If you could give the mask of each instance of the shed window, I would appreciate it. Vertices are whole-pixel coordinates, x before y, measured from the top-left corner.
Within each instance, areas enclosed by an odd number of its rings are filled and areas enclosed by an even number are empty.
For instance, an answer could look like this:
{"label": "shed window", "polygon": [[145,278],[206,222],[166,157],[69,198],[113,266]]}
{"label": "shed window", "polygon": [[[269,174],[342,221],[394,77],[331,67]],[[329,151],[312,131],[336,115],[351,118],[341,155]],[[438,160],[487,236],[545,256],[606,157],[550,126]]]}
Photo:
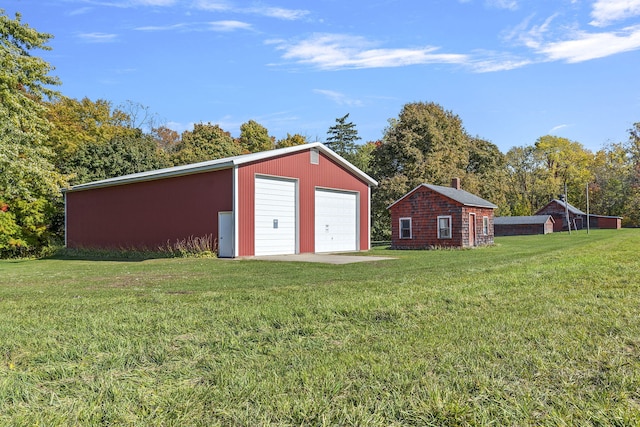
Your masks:
{"label": "shed window", "polygon": [[400,228],[400,238],[403,239],[411,239],[412,237],[412,228],[411,226],[412,224],[410,216],[409,218],[400,218],[399,222]]}
{"label": "shed window", "polygon": [[489,218],[486,216],[484,216],[483,219],[483,235],[485,235],[485,236],[489,234]]}
{"label": "shed window", "polygon": [[438,216],[437,220],[438,228],[438,239],[451,239],[451,216]]}

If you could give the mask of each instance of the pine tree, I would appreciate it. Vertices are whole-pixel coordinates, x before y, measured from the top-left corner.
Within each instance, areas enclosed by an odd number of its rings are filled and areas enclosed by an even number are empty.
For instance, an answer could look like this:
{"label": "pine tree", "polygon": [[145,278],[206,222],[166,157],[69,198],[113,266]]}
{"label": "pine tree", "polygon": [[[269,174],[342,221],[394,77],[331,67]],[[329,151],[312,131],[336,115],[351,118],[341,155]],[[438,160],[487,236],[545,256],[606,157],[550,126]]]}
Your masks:
{"label": "pine tree", "polygon": [[330,127],[327,133],[329,135],[326,140],[325,145],[330,148],[338,154],[349,160],[351,156],[355,153],[357,148],[356,141],[361,139],[358,135],[358,133],[353,122],[345,122],[349,116],[349,112],[345,116],[336,119],[336,124]]}

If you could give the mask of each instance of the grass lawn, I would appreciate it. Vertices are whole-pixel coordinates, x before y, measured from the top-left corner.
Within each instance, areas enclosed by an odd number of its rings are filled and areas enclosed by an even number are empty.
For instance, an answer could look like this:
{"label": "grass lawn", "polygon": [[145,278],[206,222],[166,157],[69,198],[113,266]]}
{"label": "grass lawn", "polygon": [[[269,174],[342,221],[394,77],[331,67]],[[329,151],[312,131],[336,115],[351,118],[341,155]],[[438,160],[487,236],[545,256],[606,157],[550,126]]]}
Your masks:
{"label": "grass lawn", "polygon": [[410,251],[372,250],[371,254],[399,258],[369,263],[334,265],[198,258],[115,261],[54,259],[0,262],[0,425],[151,425],[155,426],[276,425],[640,425],[640,231],[624,229],[496,239],[496,246],[472,250]]}

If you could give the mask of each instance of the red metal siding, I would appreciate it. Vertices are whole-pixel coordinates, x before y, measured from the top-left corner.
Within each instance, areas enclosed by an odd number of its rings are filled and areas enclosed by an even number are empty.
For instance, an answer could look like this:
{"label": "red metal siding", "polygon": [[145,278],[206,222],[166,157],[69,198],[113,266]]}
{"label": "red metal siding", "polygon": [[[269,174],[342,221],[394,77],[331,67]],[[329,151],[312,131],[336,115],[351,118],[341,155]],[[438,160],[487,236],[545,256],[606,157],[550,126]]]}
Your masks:
{"label": "red metal siding", "polygon": [[238,220],[240,232],[239,241],[239,256],[250,256],[254,254],[254,236],[255,232],[254,215],[254,197],[255,191],[254,184],[256,175],[267,175],[298,179],[299,234],[300,253],[313,253],[315,247],[314,218],[315,188],[319,187],[360,192],[359,220],[360,250],[369,250],[369,216],[368,185],[326,156],[321,152],[318,164],[310,164],[310,150],[296,153],[268,160],[240,166],[238,170]]}
{"label": "red metal siding", "polygon": [[[420,187],[415,192],[391,207],[392,247],[398,249],[421,249],[439,247],[469,247],[469,222],[470,214],[475,214],[476,244],[481,245],[492,244],[494,235],[493,224],[493,209],[464,206],[426,187]],[[437,216],[451,216],[452,222],[452,239],[438,239]],[[399,239],[399,218],[412,218],[412,239]],[[488,235],[483,235],[483,216],[489,217],[489,226]]]}
{"label": "red metal siding", "polygon": [[170,242],[191,237],[200,237],[211,234],[216,240],[218,232],[218,211],[232,211],[232,169],[223,170],[110,187],[92,189],[66,193],[67,223],[67,247],[156,249]]}

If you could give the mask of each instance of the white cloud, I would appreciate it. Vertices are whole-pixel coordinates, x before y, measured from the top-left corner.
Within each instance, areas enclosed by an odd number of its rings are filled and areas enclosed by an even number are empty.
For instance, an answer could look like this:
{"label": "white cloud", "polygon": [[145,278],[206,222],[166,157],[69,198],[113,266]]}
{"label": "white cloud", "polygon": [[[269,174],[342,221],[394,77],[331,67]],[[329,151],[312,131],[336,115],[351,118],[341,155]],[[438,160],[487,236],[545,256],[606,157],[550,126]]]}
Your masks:
{"label": "white cloud", "polygon": [[468,64],[469,68],[478,73],[485,73],[492,72],[507,71],[523,67],[534,62],[528,59],[521,59],[513,58],[511,59],[498,57],[473,61]]}
{"label": "white cloud", "polygon": [[593,21],[589,24],[599,27],[604,27],[614,22],[626,19],[640,15],[640,0],[597,0],[593,6],[591,14]]}
{"label": "white cloud", "polygon": [[[518,9],[519,5],[518,0],[485,0],[485,5],[489,7],[504,9],[514,10]],[[457,0],[461,3],[469,3],[473,0]]]}
{"label": "white cloud", "polygon": [[200,22],[188,23],[180,23],[163,26],[146,26],[134,28],[138,31],[145,31],[149,32],[154,31],[171,31],[180,30],[189,32],[196,31],[206,31],[229,32],[237,30],[252,30],[252,25],[246,22],[231,20],[222,20],[220,21],[213,21],[205,23]]}
{"label": "white cloud", "polygon": [[336,91],[320,89],[314,89],[313,92],[320,94],[328,98],[334,102],[339,105],[353,106],[357,107],[363,105],[362,101],[350,98],[346,95],[342,93]]}
{"label": "white cloud", "polygon": [[134,3],[138,5],[145,6],[171,6],[175,4],[177,0],[134,0]]}
{"label": "white cloud", "polygon": [[82,33],[77,36],[84,41],[90,43],[108,43],[116,41],[118,36],[117,34],[112,34],[96,32],[90,33]]}
{"label": "white cloud", "polygon": [[554,14],[546,19],[541,25],[535,25],[530,28],[528,28],[533,16],[529,16],[522,22],[510,31],[505,37],[506,40],[516,40],[520,43],[530,48],[539,48],[543,43],[545,38],[551,30],[551,23],[557,18],[558,14]]}
{"label": "white cloud", "polygon": [[336,69],[377,68],[396,67],[419,64],[436,63],[461,64],[467,62],[469,58],[465,55],[457,54],[435,53],[439,49],[435,47],[384,49],[374,48],[374,44],[362,37],[337,34],[317,34],[307,39],[293,43],[277,42],[278,49],[284,51],[283,58],[305,64],[309,64],[321,69],[329,70]]}
{"label": "white cloud", "polygon": [[238,30],[248,30],[252,29],[251,24],[239,21],[231,20],[224,20],[222,21],[214,21],[209,23],[210,28],[214,31],[224,32],[228,32]]}
{"label": "white cloud", "polygon": [[309,14],[310,11],[298,9],[289,9],[277,7],[271,7],[265,6],[245,8],[236,7],[226,1],[216,0],[197,0],[193,3],[193,7],[197,9],[217,12],[224,11],[231,11],[237,13],[251,14],[286,20],[297,20]]}
{"label": "white cloud", "polygon": [[167,31],[176,30],[184,28],[188,26],[188,24],[184,23],[177,23],[179,24],[175,24],[163,26],[147,26],[139,27],[135,28],[135,30],[142,31]]}
{"label": "white cloud", "polygon": [[580,32],[572,39],[564,41],[552,42],[539,46],[538,51],[543,54],[550,60],[563,60],[570,63],[575,63],[605,57],[624,52],[640,49],[640,25],[632,27],[629,27],[617,32],[592,33]]}
{"label": "white cloud", "polygon": [[569,126],[570,125],[565,124],[561,124],[561,125],[554,126],[554,127],[550,129],[548,133],[551,134],[552,134],[560,130]]}
{"label": "white cloud", "polygon": [[518,1],[516,0],[487,0],[486,2],[489,6],[503,9],[514,10],[518,9]]}
{"label": "white cloud", "polygon": [[80,7],[82,8],[75,9],[67,13],[70,16],[74,16],[86,14],[92,10],[92,8],[88,7]]}
{"label": "white cloud", "polygon": [[223,11],[231,9],[231,7],[226,1],[212,0],[198,0],[193,3],[193,5],[196,9],[212,11]]}
{"label": "white cloud", "polygon": [[274,7],[262,7],[258,8],[254,8],[244,9],[245,12],[279,19],[288,20],[296,20],[300,19],[309,14],[309,11],[305,10],[293,9],[289,9]]}

